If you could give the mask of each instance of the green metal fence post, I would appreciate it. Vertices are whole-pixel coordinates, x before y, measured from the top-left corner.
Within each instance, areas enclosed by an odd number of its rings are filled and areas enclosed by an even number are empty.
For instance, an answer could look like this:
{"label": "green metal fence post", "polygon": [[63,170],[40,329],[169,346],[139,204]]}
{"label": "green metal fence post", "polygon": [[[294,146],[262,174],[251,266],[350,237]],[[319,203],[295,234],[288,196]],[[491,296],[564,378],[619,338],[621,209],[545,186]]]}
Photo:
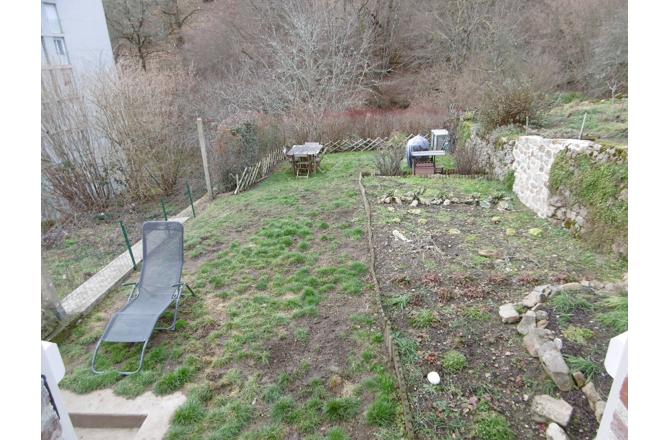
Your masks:
{"label": "green metal fence post", "polygon": [[131,246],[125,226],[123,222],[124,221],[120,221],[120,226],[124,237],[125,243],[128,249],[130,257],[132,261],[133,266],[133,270],[137,271],[136,270],[136,263],[132,250]]}
{"label": "green metal fence post", "polygon": [[163,213],[164,221],[168,221],[167,213],[166,211],[165,204],[163,199],[160,199],[160,201]]}
{"label": "green metal fence post", "polygon": [[193,218],[195,218],[196,217],[195,212],[192,196],[190,187],[188,182],[186,182],[186,186],[187,194],[188,195],[191,206],[191,207],[193,214]]}

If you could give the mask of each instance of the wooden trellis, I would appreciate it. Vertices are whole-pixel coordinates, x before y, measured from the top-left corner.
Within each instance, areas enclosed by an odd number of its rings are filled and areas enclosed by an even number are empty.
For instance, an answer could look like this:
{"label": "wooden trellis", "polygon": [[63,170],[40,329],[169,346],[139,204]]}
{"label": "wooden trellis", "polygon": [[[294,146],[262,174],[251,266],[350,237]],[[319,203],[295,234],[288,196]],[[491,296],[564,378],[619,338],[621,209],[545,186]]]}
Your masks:
{"label": "wooden trellis", "polygon": [[[387,143],[391,139],[388,137],[379,137],[377,138],[355,139],[348,139],[331,141],[324,143],[324,148],[327,153],[354,152],[371,151],[384,148]],[[415,136],[411,134],[407,137],[409,138]]]}
{"label": "wooden trellis", "polygon": [[283,153],[281,149],[276,149],[270,153],[254,165],[249,167],[246,167],[240,175],[235,175],[236,185],[234,195],[246,190],[254,184],[266,177],[271,169],[275,165],[280,161],[284,159]]}

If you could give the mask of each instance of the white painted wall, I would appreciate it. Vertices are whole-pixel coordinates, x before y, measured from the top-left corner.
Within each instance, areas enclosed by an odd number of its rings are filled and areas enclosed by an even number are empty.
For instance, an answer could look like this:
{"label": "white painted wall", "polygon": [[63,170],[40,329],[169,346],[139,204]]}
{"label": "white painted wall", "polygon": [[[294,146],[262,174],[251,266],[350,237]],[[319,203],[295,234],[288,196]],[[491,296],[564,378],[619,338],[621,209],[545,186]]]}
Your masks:
{"label": "white painted wall", "polygon": [[101,0],[45,0],[45,2],[56,4],[71,64],[77,77],[100,70],[114,67],[114,60],[103,7]]}

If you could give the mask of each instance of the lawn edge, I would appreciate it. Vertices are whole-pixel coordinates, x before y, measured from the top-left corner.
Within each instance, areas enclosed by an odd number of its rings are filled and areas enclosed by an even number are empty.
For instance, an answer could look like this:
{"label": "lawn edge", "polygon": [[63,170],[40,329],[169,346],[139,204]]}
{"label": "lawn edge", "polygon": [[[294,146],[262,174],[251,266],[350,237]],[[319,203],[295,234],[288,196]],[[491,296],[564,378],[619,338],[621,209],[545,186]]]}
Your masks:
{"label": "lawn edge", "polygon": [[399,392],[403,410],[403,417],[406,434],[409,440],[413,440],[415,437],[412,420],[412,415],[402,369],[400,355],[394,348],[391,324],[384,311],[381,299],[381,289],[375,271],[375,253],[373,242],[370,205],[366,196],[366,191],[363,182],[363,176],[360,171],[358,178],[358,185],[364,206],[366,215],[367,241],[370,260],[369,269],[372,279],[374,287],[374,298],[377,303],[381,318],[383,327],[384,346],[388,357],[393,367],[399,386]]}

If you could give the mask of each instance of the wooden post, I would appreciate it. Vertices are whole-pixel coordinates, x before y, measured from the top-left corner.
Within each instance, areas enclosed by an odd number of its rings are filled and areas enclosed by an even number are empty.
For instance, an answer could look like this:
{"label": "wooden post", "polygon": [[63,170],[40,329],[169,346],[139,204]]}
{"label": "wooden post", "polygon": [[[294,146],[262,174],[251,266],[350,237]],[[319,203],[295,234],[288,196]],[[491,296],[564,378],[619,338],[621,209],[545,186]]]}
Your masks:
{"label": "wooden post", "polygon": [[583,122],[582,120],[581,128],[579,134],[579,139],[583,138],[582,137],[583,131],[585,124],[587,116],[587,113],[585,113],[583,117]]}
{"label": "wooden post", "polygon": [[208,195],[212,199],[215,197],[212,189],[210,177],[209,172],[208,161],[203,126],[201,117],[197,117],[197,126],[199,141],[203,163],[204,173]]}

